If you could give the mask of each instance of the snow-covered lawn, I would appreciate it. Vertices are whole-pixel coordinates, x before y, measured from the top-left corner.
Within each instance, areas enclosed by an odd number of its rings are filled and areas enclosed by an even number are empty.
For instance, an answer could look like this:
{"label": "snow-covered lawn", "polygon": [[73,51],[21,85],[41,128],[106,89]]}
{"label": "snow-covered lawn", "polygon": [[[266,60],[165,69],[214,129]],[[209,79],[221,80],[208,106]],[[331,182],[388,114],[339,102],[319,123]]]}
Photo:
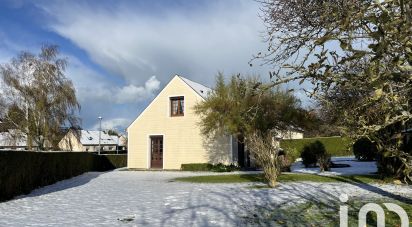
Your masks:
{"label": "snow-covered lawn", "polygon": [[144,171],[114,171],[105,173],[98,173],[92,172],[33,191],[31,194],[0,204],[0,226],[140,226],[144,225],[159,226],[227,226],[245,225],[245,216],[251,215],[251,208],[258,206],[267,209],[274,209],[278,205],[317,200],[336,200],[341,193],[345,193],[353,197],[390,196],[399,195],[403,197],[411,198],[412,188],[408,186],[382,185],[356,185],[340,183],[311,183],[301,182],[282,184],[274,189],[250,189],[251,184],[196,184],[177,182],[172,182],[173,178],[207,173]]}
{"label": "snow-covered lawn", "polygon": [[332,157],[331,160],[336,164],[347,164],[351,166],[349,167],[337,168],[333,168],[329,171],[321,173],[319,173],[319,167],[305,168],[301,161],[295,162],[291,167],[291,171],[297,173],[304,173],[324,175],[355,175],[372,174],[377,172],[377,167],[375,161],[367,162],[359,162],[356,158],[352,156],[346,157]]}

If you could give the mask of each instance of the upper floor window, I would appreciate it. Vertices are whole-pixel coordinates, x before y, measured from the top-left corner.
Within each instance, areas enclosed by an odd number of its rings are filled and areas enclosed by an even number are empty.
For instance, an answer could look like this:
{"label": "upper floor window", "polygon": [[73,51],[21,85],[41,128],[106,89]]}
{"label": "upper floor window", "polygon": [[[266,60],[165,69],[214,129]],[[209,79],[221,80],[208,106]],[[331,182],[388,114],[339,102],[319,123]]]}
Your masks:
{"label": "upper floor window", "polygon": [[182,96],[178,96],[180,97],[172,97],[170,98],[171,108],[171,116],[184,116],[184,97]]}

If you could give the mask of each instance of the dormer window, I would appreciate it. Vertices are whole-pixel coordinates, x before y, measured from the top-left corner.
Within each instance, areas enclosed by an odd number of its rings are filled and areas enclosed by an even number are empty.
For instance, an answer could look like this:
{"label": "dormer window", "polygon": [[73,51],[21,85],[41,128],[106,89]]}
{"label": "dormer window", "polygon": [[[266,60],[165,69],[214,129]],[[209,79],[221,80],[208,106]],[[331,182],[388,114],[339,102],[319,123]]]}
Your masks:
{"label": "dormer window", "polygon": [[170,114],[172,117],[177,116],[184,116],[184,97],[182,96],[178,96],[180,97],[171,97],[170,100],[171,110],[171,114]]}

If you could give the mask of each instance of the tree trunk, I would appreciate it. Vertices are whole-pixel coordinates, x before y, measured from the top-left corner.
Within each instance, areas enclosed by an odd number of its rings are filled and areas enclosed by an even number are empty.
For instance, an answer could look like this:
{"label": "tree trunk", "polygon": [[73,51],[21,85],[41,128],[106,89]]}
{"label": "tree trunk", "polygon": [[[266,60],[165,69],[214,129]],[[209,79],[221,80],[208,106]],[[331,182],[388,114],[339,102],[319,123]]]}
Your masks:
{"label": "tree trunk", "polygon": [[267,182],[269,187],[273,188],[277,186],[278,184],[277,179],[278,175],[278,171],[273,169],[274,168],[265,168],[264,166],[264,171],[265,179],[269,182]]}

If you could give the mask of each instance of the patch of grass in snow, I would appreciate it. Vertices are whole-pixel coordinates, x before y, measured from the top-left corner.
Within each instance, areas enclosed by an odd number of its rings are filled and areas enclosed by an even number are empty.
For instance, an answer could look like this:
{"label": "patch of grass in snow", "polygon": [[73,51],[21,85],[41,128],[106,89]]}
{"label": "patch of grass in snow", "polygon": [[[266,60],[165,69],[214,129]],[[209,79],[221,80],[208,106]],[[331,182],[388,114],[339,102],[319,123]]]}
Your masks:
{"label": "patch of grass in snow", "polygon": [[[410,226],[412,223],[412,205],[401,201],[391,199],[375,198],[362,199],[353,197],[348,202],[344,204],[338,201],[329,201],[325,202],[317,201],[309,201],[304,203],[292,205],[282,206],[282,205],[268,209],[264,207],[250,207],[249,213],[250,215],[242,217],[243,221],[248,224],[254,223],[255,225],[264,226],[268,225],[273,226],[339,226],[340,222],[339,215],[339,210],[341,205],[348,205],[348,226],[358,226],[358,214],[361,207],[368,203],[376,203],[382,206],[385,212],[385,220],[386,226],[400,226],[400,218],[395,213],[391,212],[384,208],[383,203],[393,203],[397,204],[403,208],[409,216]],[[367,217],[367,223],[371,226],[376,226],[376,213],[370,212]]]}
{"label": "patch of grass in snow", "polygon": [[183,177],[175,178],[174,181],[186,182],[197,183],[237,183],[258,182],[262,182],[264,181],[263,176],[262,174],[230,174],[226,175],[213,175],[199,176]]}
{"label": "patch of grass in snow", "polygon": [[[312,174],[303,174],[289,173],[287,174],[281,174],[278,178],[278,182],[301,182],[305,181],[314,182],[323,182],[328,183],[339,182],[355,184],[385,183],[391,182],[394,179],[382,179],[377,175],[362,175],[340,176],[324,176]],[[233,174],[229,175],[218,175],[196,176],[175,178],[174,181],[186,182],[195,183],[243,183],[258,182],[265,183],[265,181],[262,174]]]}
{"label": "patch of grass in snow", "polygon": [[279,145],[285,150],[289,157],[293,160],[299,157],[302,150],[305,145],[312,143],[318,140],[323,143],[328,153],[332,156],[349,156],[353,155],[352,150],[347,148],[351,148],[352,141],[348,138],[344,137],[315,137],[311,138],[295,139],[282,140]]}

